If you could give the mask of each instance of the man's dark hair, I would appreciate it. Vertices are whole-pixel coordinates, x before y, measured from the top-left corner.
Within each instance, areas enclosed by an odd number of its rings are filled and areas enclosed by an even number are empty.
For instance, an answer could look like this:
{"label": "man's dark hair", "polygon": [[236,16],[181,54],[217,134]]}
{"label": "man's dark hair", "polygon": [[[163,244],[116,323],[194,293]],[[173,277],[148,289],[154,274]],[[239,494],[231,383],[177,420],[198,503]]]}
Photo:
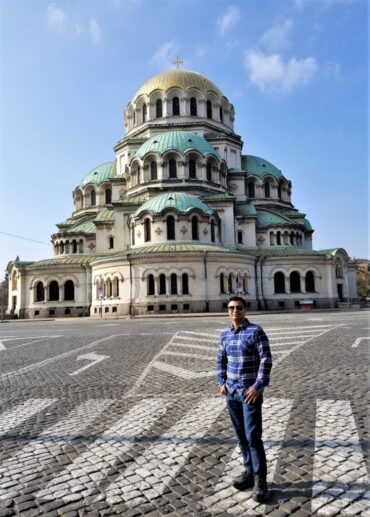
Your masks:
{"label": "man's dark hair", "polygon": [[234,295],[230,297],[228,301],[228,305],[230,302],[231,301],[237,301],[241,303],[242,303],[243,307],[246,308],[247,308],[247,304],[244,298],[241,297],[237,295]]}

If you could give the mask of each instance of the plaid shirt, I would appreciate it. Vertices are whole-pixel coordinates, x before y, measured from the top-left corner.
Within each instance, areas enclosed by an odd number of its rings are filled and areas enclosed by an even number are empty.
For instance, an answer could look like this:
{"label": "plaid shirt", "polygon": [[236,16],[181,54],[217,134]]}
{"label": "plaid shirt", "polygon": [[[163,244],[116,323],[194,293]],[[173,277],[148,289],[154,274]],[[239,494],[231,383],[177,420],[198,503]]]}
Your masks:
{"label": "plaid shirt", "polygon": [[220,386],[225,384],[229,393],[232,394],[236,391],[244,397],[246,389],[252,385],[257,390],[268,385],[272,366],[272,358],[268,339],[262,328],[246,319],[240,327],[236,329],[232,326],[222,331],[220,337],[220,341],[217,356],[217,381]]}

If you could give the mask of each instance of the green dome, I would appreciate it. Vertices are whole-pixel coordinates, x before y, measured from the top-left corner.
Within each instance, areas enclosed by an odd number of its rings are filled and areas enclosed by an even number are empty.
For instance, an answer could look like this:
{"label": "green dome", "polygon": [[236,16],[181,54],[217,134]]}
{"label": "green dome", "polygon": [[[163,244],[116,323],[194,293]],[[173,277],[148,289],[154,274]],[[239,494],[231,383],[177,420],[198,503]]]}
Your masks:
{"label": "green dome", "polygon": [[169,131],[158,134],[152,137],[139,147],[134,156],[143,159],[148,153],[153,153],[161,155],[170,150],[178,151],[182,155],[189,151],[196,151],[205,157],[211,154],[221,161],[221,158],[219,154],[209,142],[202,137],[193,133],[184,131]]}
{"label": "green dome", "polygon": [[206,215],[211,215],[214,211],[211,207],[196,196],[184,193],[166,192],[167,193],[160,194],[149,199],[140,206],[133,215],[133,217],[137,217],[144,212],[149,212],[153,214],[159,214],[165,210],[165,209],[172,208],[181,213],[187,213],[193,209],[198,209]]}
{"label": "green dome", "polygon": [[116,175],[116,161],[110,161],[112,162],[107,162],[103,164],[96,167],[85,176],[81,181],[79,186],[84,187],[89,184],[99,185],[105,181],[109,181],[108,180]]}
{"label": "green dome", "polygon": [[277,179],[279,179],[283,177],[281,170],[276,167],[265,159],[250,155],[242,155],[242,168],[248,173],[260,177],[269,174],[273,176]]}

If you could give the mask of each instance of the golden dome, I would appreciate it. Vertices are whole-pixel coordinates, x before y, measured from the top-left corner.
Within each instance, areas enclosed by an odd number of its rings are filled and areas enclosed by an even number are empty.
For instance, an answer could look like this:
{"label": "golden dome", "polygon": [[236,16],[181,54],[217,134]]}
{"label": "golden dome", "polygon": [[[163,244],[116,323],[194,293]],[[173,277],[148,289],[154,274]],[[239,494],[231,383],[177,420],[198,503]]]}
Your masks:
{"label": "golden dome", "polygon": [[178,87],[185,91],[190,88],[196,88],[202,92],[213,91],[217,96],[221,97],[224,96],[220,89],[213,83],[204,76],[196,72],[180,69],[172,70],[154,76],[144,83],[136,93],[133,99],[135,99],[141,95],[148,95],[155,90],[160,89],[158,90],[166,91],[173,87]]}

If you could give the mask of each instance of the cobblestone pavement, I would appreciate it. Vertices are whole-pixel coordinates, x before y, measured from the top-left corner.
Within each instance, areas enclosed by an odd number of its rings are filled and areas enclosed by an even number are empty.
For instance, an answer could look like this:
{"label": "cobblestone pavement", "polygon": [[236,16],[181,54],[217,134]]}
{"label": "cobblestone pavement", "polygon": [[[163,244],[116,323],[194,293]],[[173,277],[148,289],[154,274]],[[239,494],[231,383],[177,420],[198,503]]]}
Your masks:
{"label": "cobblestone pavement", "polygon": [[270,499],[265,505],[254,502],[249,491],[238,492],[232,486],[232,479],[241,472],[242,466],[225,407],[225,399],[216,395],[215,358],[219,331],[227,325],[226,317],[123,320],[106,321],[74,320],[0,324],[0,516],[21,515],[75,516],[124,515],[176,516],[253,515],[285,516],[325,515],[370,516],[368,393],[367,381],[370,335],[369,311],[333,313],[309,312],[272,315],[255,313],[249,319],[262,325],[270,337],[274,363],[271,384],[265,392],[264,413],[264,437],[269,469]]}

